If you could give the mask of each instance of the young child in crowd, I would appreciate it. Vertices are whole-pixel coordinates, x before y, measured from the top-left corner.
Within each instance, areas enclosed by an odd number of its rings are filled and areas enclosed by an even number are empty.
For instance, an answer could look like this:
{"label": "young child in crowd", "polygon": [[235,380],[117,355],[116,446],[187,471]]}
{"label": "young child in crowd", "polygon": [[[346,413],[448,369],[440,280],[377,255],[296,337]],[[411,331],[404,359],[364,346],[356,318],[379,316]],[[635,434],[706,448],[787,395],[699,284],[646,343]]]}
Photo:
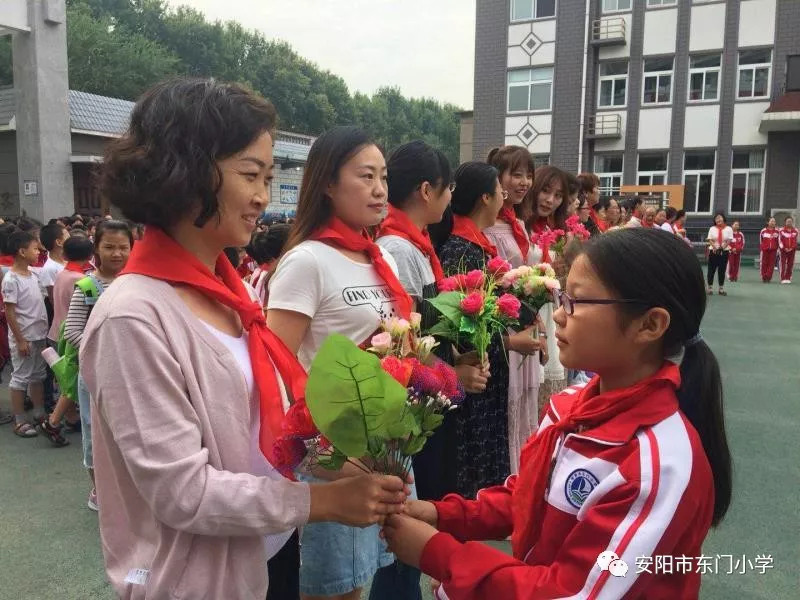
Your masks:
{"label": "young child in crowd", "polygon": [[46,346],[48,319],[38,277],[30,268],[39,260],[39,240],[31,232],[17,231],[10,236],[7,247],[10,254],[14,256],[14,263],[10,270],[3,275],[2,292],[8,325],[10,350],[13,372],[9,385],[14,419],[14,433],[21,437],[35,437],[37,433],[34,425],[28,422],[24,408],[25,396],[28,391],[33,404],[34,418],[37,423],[44,419],[44,381],[47,374],[45,361],[41,355]]}
{"label": "young child in crowd", "polygon": [[[698,570],[669,574],[636,569],[638,558],[668,555],[698,557],[710,526],[720,524],[731,501],[731,462],[724,428],[722,388],[717,360],[699,332],[707,301],[701,266],[691,250],[678,238],[639,230],[616,231],[591,241],[570,270],[566,291],[557,293],[560,305],[555,314],[561,361],[568,367],[590,369],[598,374],[586,387],[569,389],[553,397],[539,430],[522,451],[520,475],[510,477],[504,485],[482,490],[473,502],[452,494],[439,502],[409,501],[406,515],[389,517],[383,531],[391,549],[405,563],[417,566],[441,583],[436,597],[457,600],[492,598],[507,600],[564,597],[697,598],[701,584]],[[503,539],[511,535],[513,556],[472,540]]]}
{"label": "young child in crowd", "polygon": [[741,256],[745,246],[745,240],[744,236],[740,230],[740,225],[739,221],[734,221],[732,225],[733,239],[729,244],[730,252],[728,267],[728,274],[730,282],[737,282],[740,270]]}
{"label": "young child in crowd", "polygon": [[53,290],[57,275],[64,269],[66,262],[64,255],[64,244],[70,235],[64,226],[57,223],[53,223],[43,227],[40,232],[40,241],[42,245],[47,250],[48,256],[46,262],[39,272],[40,282],[52,308],[53,304]]}
{"label": "young child in crowd", "polygon": [[798,240],[798,231],[794,226],[793,217],[786,217],[784,226],[779,233],[780,264],[781,280],[781,284],[790,284],[791,282]]}

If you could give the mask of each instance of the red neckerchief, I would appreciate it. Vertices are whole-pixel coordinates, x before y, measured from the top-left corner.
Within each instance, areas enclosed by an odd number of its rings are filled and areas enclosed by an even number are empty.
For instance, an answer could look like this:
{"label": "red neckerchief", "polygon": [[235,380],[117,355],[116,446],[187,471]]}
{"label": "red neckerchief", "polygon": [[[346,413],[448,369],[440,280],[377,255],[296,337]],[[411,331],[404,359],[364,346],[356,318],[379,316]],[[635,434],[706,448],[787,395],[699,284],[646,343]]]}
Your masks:
{"label": "red neckerchief", "polygon": [[530,241],[527,234],[522,226],[519,222],[513,209],[505,206],[500,210],[498,217],[499,219],[507,223],[511,226],[513,236],[518,246],[521,253],[523,264],[527,263],[530,246]]}
{"label": "red neckerchief", "polygon": [[390,205],[388,209],[388,215],[379,228],[377,238],[390,235],[397,236],[407,240],[417,248],[428,259],[436,281],[444,280],[444,273],[440,262],[436,254],[427,230],[420,230],[402,210]]}
{"label": "red neckerchief", "polygon": [[65,270],[84,274],[88,273],[94,270],[93,265],[89,262],[80,262],[68,261],[65,265]]}
{"label": "red neckerchief", "polygon": [[609,224],[599,217],[594,208],[590,208],[590,215],[592,219],[597,226],[599,231],[603,233],[607,231],[609,227]]}
{"label": "red neckerchief", "polygon": [[413,301],[397,278],[394,272],[384,258],[379,246],[370,239],[366,232],[358,233],[336,217],[332,217],[327,226],[317,232],[310,238],[317,241],[328,242],[334,245],[351,251],[367,253],[379,277],[383,280],[394,296],[398,312],[403,318],[408,319],[413,307]]}
{"label": "red neckerchief", "polygon": [[[535,243],[539,235],[543,233],[551,230],[546,218],[539,218],[533,222],[531,226],[532,232],[532,239]],[[549,250],[551,245],[547,244],[542,249],[542,262],[547,264],[551,262]]]}
{"label": "red neckerchief", "polygon": [[254,379],[259,396],[260,414],[259,447],[269,462],[274,464],[273,442],[280,437],[284,413],[279,383],[276,372],[280,374],[294,401],[303,400],[307,375],[297,358],[267,326],[262,308],[248,293],[242,281],[225,254],[219,254],[214,274],[196,257],[159,229],[148,226],[142,239],[136,243],[126,266],[121,274],[138,274],[176,284],[186,285],[236,311],[240,318],[244,329],[249,333],[248,344]]}
{"label": "red neckerchief", "polygon": [[453,215],[453,225],[452,234],[462,238],[480,247],[486,255],[492,258],[496,257],[498,253],[497,249],[471,219],[467,217],[459,215]]}
{"label": "red neckerchief", "polygon": [[37,262],[34,266],[35,267],[39,267],[39,268],[43,267],[46,262],[47,262],[48,256],[48,252],[46,251],[40,251],[39,254]]}
{"label": "red neckerchief", "polygon": [[559,421],[536,434],[523,448],[520,459],[521,465],[512,498],[513,527],[512,538],[513,555],[520,560],[524,560],[525,554],[539,541],[553,454],[557,443],[562,435],[577,432],[580,426],[582,435],[604,439],[613,438],[615,442],[623,443],[629,440],[639,428],[652,426],[678,411],[678,402],[675,392],[680,385],[680,369],[673,363],[666,361],[658,372],[628,388],[599,393],[599,377],[597,376],[575,396],[569,411],[561,417]]}
{"label": "red neckerchief", "polygon": [[679,235],[679,231],[675,224],[674,223],[670,223],[670,226],[674,234]]}
{"label": "red neckerchief", "polygon": [[724,226],[714,225],[717,229],[717,240],[718,244],[722,249],[724,239],[723,238],[723,234],[725,226],[723,225]]}
{"label": "red neckerchief", "polygon": [[15,257],[13,255],[3,254],[5,255],[0,255],[0,266],[9,266],[7,267],[13,266]]}

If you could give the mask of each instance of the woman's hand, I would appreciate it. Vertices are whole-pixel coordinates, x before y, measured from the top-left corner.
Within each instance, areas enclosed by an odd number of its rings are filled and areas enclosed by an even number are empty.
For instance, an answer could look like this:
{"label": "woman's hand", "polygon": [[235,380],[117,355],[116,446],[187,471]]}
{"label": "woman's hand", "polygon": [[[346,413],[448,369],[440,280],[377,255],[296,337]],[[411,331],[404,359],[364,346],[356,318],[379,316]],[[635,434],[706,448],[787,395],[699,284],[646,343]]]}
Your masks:
{"label": "woman's hand", "polygon": [[542,350],[545,345],[543,341],[536,335],[537,325],[532,326],[509,336],[508,339],[508,349],[523,355],[528,356]]}
{"label": "woman's hand", "polygon": [[409,488],[398,477],[386,475],[359,475],[324,484],[311,484],[311,506],[309,522],[328,521],[335,521],[349,526],[364,527],[383,522],[388,515],[403,513],[404,504],[410,492]]}
{"label": "woman's hand", "polygon": [[434,527],[437,527],[438,521],[438,513],[433,503],[428,501],[412,500],[408,500],[405,505],[405,514],[413,518],[424,522]]}
{"label": "woman's hand", "polygon": [[488,368],[482,368],[466,364],[459,364],[454,367],[459,380],[464,388],[465,392],[472,394],[483,393],[486,389],[490,374]]}
{"label": "woman's hand", "polygon": [[437,529],[422,521],[403,515],[392,515],[387,519],[382,531],[382,537],[386,540],[390,551],[394,553],[400,561],[408,565],[418,568],[423,550],[432,537],[438,533]]}

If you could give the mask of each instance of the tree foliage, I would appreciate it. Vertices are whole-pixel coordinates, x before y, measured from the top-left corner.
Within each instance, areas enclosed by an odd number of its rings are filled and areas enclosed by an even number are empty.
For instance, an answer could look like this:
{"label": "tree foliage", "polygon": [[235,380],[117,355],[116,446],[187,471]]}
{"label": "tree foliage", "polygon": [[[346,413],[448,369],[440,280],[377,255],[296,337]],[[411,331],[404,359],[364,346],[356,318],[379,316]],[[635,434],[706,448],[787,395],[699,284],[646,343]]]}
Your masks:
{"label": "tree foliage", "polygon": [[[342,79],[301,57],[286,43],[267,39],[260,33],[246,29],[236,22],[208,22],[200,12],[187,7],[169,8],[164,0],[68,0],[68,47],[70,88],[133,100],[153,83],[172,75],[212,76],[221,80],[245,83],[274,103],[279,112],[281,128],[316,135],[335,125],[354,124],[367,129],[387,151],[411,139],[422,139],[443,150],[454,164],[458,163],[459,133],[457,107],[427,99],[407,99],[395,88],[383,88],[371,97],[357,92],[352,94]],[[7,50],[0,38],[0,85],[7,72],[10,81],[10,44]]]}

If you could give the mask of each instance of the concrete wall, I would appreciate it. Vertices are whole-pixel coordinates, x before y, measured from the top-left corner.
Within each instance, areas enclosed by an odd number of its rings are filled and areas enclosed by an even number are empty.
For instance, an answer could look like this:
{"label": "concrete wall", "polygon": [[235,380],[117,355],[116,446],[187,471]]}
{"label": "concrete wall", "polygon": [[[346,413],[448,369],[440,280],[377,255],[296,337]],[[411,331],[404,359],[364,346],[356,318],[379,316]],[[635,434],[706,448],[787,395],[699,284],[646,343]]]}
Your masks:
{"label": "concrete wall", "polygon": [[[469,115],[462,115],[460,118],[460,146],[459,159],[460,163],[467,162],[473,160],[474,128],[475,119],[474,114],[470,113]],[[454,171],[457,165],[451,165]]]}
{"label": "concrete wall", "polygon": [[78,134],[72,134],[72,153],[76,155],[86,155],[103,156],[106,147],[110,139],[95,136],[91,136]]}
{"label": "concrete wall", "polygon": [[19,214],[19,194],[17,169],[16,146],[15,136],[14,132],[0,132],[0,216],[14,216]]}
{"label": "concrete wall", "polygon": [[474,128],[473,157],[485,157],[490,149],[503,143],[504,123],[506,111],[506,82],[508,24],[510,16],[510,0],[476,0],[476,28],[474,106],[475,119]]}

